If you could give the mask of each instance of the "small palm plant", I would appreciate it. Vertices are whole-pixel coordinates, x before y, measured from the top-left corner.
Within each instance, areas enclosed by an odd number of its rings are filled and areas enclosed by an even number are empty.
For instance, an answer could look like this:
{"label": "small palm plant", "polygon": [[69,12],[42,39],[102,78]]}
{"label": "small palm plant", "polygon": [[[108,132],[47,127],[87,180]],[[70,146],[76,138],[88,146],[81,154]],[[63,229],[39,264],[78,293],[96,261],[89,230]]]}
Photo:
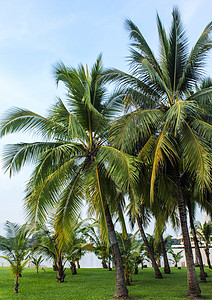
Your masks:
{"label": "small palm plant", "polygon": [[177,265],[181,259],[182,257],[183,259],[183,255],[180,254],[184,251],[182,250],[176,253],[174,251],[171,247],[168,251],[169,254],[171,254],[173,259],[170,260],[175,264],[175,267],[179,267]]}
{"label": "small palm plant", "polygon": [[68,231],[67,238],[67,247],[66,254],[67,258],[70,262],[72,275],[73,275],[77,274],[76,267],[76,263],[78,264],[78,268],[80,267],[79,262],[83,255],[85,255],[87,251],[93,251],[94,249],[93,244],[91,243],[87,243],[86,239],[85,228],[87,224],[85,224],[87,220],[81,220],[79,217],[77,222],[76,220],[76,223],[70,224]]}
{"label": "small palm plant", "polygon": [[9,262],[12,275],[15,277],[15,285],[14,292],[18,294],[18,288],[19,284],[18,282],[18,278],[21,277],[24,267],[31,258],[29,257],[29,253],[31,249],[28,246],[29,241],[30,231],[27,225],[25,224],[21,226],[17,224],[7,221],[6,224],[5,228],[7,233],[7,237],[1,236],[0,237],[0,249],[4,254],[5,252],[5,256],[0,256],[2,258],[3,258]]}
{"label": "small palm plant", "polygon": [[121,254],[123,263],[124,271],[126,282],[126,283],[129,287],[131,280],[132,282],[132,274],[134,269],[135,263],[135,258],[136,260],[137,256],[135,256],[135,251],[138,247],[138,241],[136,238],[138,231],[132,235],[129,235],[129,234],[125,237],[123,237],[123,235],[119,233],[117,233],[117,236]]}
{"label": "small palm plant", "polygon": [[41,254],[38,258],[34,257],[32,257],[32,261],[31,261],[35,266],[35,268],[38,274],[38,270],[44,260],[43,258],[42,260],[42,256]]}
{"label": "small palm plant", "polygon": [[54,260],[53,261],[53,270],[58,272],[57,273],[57,281],[60,282],[64,282],[65,276],[66,276],[65,271],[64,264],[65,266],[65,259],[66,247],[66,243],[60,243],[58,239],[58,235],[54,228],[48,228],[45,226],[41,226],[37,232],[37,244],[34,248],[34,251],[38,252],[38,253],[43,255],[48,259]]}
{"label": "small palm plant", "polygon": [[210,269],[212,269],[211,263],[210,260],[210,254],[209,249],[211,241],[212,231],[212,222],[204,222],[203,226],[200,222],[196,222],[195,226],[196,226],[197,235],[201,238],[201,242],[204,242],[205,248],[205,253],[207,258],[207,262]]}
{"label": "small palm plant", "polygon": [[95,255],[100,259],[102,263],[102,267],[105,269],[109,269],[110,272],[112,269],[110,265],[112,258],[112,250],[111,246],[109,242],[108,235],[103,232],[102,233],[100,221],[94,218],[90,218],[90,221],[92,221],[92,223],[88,225],[84,228],[84,234],[93,245]]}

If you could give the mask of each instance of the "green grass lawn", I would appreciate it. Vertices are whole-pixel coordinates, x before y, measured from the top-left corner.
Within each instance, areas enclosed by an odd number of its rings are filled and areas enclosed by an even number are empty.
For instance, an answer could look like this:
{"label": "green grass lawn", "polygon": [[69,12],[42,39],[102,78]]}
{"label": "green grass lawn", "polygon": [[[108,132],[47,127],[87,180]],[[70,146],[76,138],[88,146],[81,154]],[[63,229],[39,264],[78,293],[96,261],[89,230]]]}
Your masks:
{"label": "green grass lawn", "polygon": [[[60,300],[65,299],[88,300],[93,299],[97,300],[110,299],[114,296],[115,290],[115,271],[109,272],[108,270],[98,269],[79,269],[77,275],[73,276],[68,268],[66,271],[67,276],[64,283],[57,283],[56,278],[56,272],[53,272],[51,268],[46,268],[46,273],[40,270],[37,275],[36,272],[33,268],[24,268],[23,275],[19,280],[19,293],[14,295],[14,280],[11,275],[9,268],[1,267],[0,270],[0,299],[49,299]],[[171,270],[172,274],[168,275],[164,275],[164,279],[154,279],[154,273],[152,268],[148,268],[143,270],[139,269],[139,275],[133,275],[133,280],[132,285],[128,287],[129,295],[133,299],[182,299],[186,298],[187,293],[186,272],[185,267],[180,270],[173,268]],[[208,274],[207,283],[205,284],[200,284],[202,295],[205,299],[212,299],[212,273],[206,268]]]}

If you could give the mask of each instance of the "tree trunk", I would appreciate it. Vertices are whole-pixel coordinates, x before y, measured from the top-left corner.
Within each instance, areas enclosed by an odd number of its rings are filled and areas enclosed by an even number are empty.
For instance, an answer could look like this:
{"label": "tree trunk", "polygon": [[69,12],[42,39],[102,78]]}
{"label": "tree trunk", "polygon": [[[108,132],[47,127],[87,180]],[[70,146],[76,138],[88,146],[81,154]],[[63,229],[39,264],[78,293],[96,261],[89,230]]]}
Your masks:
{"label": "tree trunk", "polygon": [[138,273],[138,265],[136,265],[134,270],[134,274],[137,275]]}
{"label": "tree trunk", "polygon": [[58,267],[56,261],[55,261],[53,265],[53,271],[57,271],[58,269]]}
{"label": "tree trunk", "polygon": [[175,182],[177,186],[177,200],[179,212],[181,227],[183,238],[184,248],[186,260],[187,270],[188,293],[189,296],[195,298],[201,297],[201,292],[197,278],[195,268],[190,240],[189,235],[187,223],[186,209],[183,196],[180,178],[178,168],[176,165],[173,169],[174,179],[175,177]]}
{"label": "tree trunk", "polygon": [[104,208],[105,214],[109,239],[111,244],[113,256],[114,261],[115,265],[116,282],[115,295],[116,298],[123,298],[128,296],[128,290],[127,290],[123,267],[122,260],[119,247],[111,216],[108,205],[106,204],[105,203]]}
{"label": "tree trunk", "polygon": [[57,275],[57,281],[60,282],[64,282],[64,281],[66,274],[64,272],[65,270],[62,263],[62,258],[59,258],[58,264]]}
{"label": "tree trunk", "polygon": [[164,272],[165,274],[169,274],[171,273],[168,259],[167,254],[165,247],[164,240],[163,241],[163,237],[161,234],[161,239],[160,244],[161,242],[161,247],[163,255],[164,265]]}
{"label": "tree trunk", "polygon": [[210,269],[212,269],[210,261],[210,257],[209,248],[207,245],[205,248],[206,258],[207,256],[207,262]]}
{"label": "tree trunk", "polygon": [[160,257],[157,258],[157,263],[158,267],[161,267],[161,264]]}
{"label": "tree trunk", "polygon": [[76,263],[77,261],[77,268],[79,269],[80,268],[79,259],[77,259]]}
{"label": "tree trunk", "polygon": [[193,238],[195,246],[195,251],[198,261],[200,269],[200,278],[201,282],[206,282],[206,279],[204,269],[202,257],[199,246],[198,240],[196,234],[195,226],[194,225],[193,218],[192,214],[191,207],[190,199],[187,199],[188,210],[189,214],[190,225]]}
{"label": "tree trunk", "polygon": [[18,283],[18,279],[19,275],[16,274],[15,279],[15,284],[14,293],[18,293],[18,288],[19,284]]}
{"label": "tree trunk", "polygon": [[109,271],[112,271],[110,258],[109,256],[108,265]]}
{"label": "tree trunk", "polygon": [[108,269],[108,266],[105,260],[106,259],[102,259],[102,266],[104,269]]}
{"label": "tree trunk", "polygon": [[70,262],[71,266],[71,271],[72,275],[76,275],[77,274],[76,265],[74,261],[72,261]]}
{"label": "tree trunk", "polygon": [[126,285],[129,286],[130,286],[130,277],[128,269],[125,270],[125,271]]}
{"label": "tree trunk", "polygon": [[142,237],[147,251],[150,259],[151,259],[152,265],[154,269],[155,273],[155,278],[159,279],[162,278],[163,278],[158,266],[155,260],[154,255],[150,247],[144,231],[142,224],[141,218],[138,215],[137,218],[137,223]]}

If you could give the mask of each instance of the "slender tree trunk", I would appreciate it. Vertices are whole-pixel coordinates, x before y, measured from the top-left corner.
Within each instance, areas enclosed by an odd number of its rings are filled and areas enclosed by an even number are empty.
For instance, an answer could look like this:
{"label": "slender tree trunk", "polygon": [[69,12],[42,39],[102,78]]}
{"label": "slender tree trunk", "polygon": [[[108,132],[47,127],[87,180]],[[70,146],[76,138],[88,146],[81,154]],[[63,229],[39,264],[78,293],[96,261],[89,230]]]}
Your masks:
{"label": "slender tree trunk", "polygon": [[15,277],[15,284],[14,293],[18,293],[18,288],[19,284],[18,283],[18,279],[19,275],[16,274]]}
{"label": "slender tree trunk", "polygon": [[76,275],[77,274],[76,265],[74,261],[72,261],[70,262],[71,266],[71,271],[72,275]]}
{"label": "slender tree trunk", "polygon": [[194,225],[193,218],[192,214],[191,207],[190,199],[187,199],[188,210],[189,214],[190,225],[193,238],[195,247],[195,251],[198,261],[200,269],[200,278],[201,282],[206,282],[206,279],[204,269],[202,257],[199,246],[198,240],[196,234],[195,226]]}
{"label": "slender tree trunk", "polygon": [[57,275],[57,281],[60,282],[64,282],[64,281],[66,274],[64,272],[65,270],[62,263],[62,258],[59,258],[58,264]]}
{"label": "slender tree trunk", "polygon": [[147,239],[142,225],[142,221],[140,217],[138,215],[137,217],[137,223],[142,237],[147,251],[150,259],[151,259],[152,265],[154,269],[155,273],[155,278],[163,278],[158,266],[155,260],[154,255],[150,247]]}
{"label": "slender tree trunk", "polygon": [[116,280],[115,297],[118,298],[123,298],[128,296],[128,290],[127,290],[123,267],[122,260],[119,247],[111,216],[108,205],[106,203],[104,206],[106,220],[108,233],[109,239],[111,244],[112,250],[115,266]]}
{"label": "slender tree trunk", "polygon": [[173,173],[175,178],[175,182],[177,186],[177,200],[180,218],[181,227],[183,238],[185,255],[186,259],[187,271],[188,293],[189,296],[196,298],[201,297],[201,292],[197,278],[195,268],[190,240],[189,235],[187,223],[186,209],[183,196],[180,178],[178,168],[176,165],[173,169]]}
{"label": "slender tree trunk", "polygon": [[126,267],[125,271],[126,285],[129,286],[130,286],[130,278],[129,271]]}
{"label": "slender tree trunk", "polygon": [[161,234],[161,239],[160,244],[161,242],[161,247],[163,255],[164,265],[164,272],[165,274],[169,274],[171,273],[168,259],[167,255],[167,251],[166,251],[164,242],[163,237]]}
{"label": "slender tree trunk", "polygon": [[76,263],[77,261],[77,268],[79,269],[80,268],[79,259],[77,259]]}
{"label": "slender tree trunk", "polygon": [[109,256],[108,265],[109,271],[112,271],[110,258]]}
{"label": "slender tree trunk", "polygon": [[53,266],[53,271],[57,271],[58,269],[57,262],[55,260]]}
{"label": "slender tree trunk", "polygon": [[157,263],[158,267],[161,267],[161,264],[160,257],[157,258]]}
{"label": "slender tree trunk", "polygon": [[205,248],[206,258],[207,256],[207,262],[210,269],[212,269],[210,261],[210,257],[209,248],[207,245]]}
{"label": "slender tree trunk", "polygon": [[105,260],[106,259],[102,259],[102,266],[104,269],[108,269],[108,266]]}
{"label": "slender tree trunk", "polygon": [[135,273],[137,276],[138,272],[138,264],[136,263],[134,271],[134,275]]}

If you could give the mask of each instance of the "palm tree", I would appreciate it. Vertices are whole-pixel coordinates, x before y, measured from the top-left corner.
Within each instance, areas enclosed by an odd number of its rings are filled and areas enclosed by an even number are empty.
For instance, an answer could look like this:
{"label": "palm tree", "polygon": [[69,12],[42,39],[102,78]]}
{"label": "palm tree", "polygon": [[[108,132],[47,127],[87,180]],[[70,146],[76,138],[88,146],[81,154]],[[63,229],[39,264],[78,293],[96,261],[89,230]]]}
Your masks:
{"label": "palm tree", "polygon": [[178,9],[174,7],[172,15],[173,18],[169,34],[167,34],[158,15],[157,20],[160,47],[159,60],[157,60],[138,27],[130,20],[126,20],[126,26],[129,31],[132,42],[130,61],[131,75],[116,69],[107,70],[104,77],[105,81],[115,81],[126,89],[125,104],[128,113],[121,117],[114,125],[111,131],[111,142],[119,149],[129,152],[141,144],[139,156],[140,160],[151,163],[150,200],[154,202],[154,190],[155,184],[161,173],[168,173],[171,181],[175,184],[175,197],[179,212],[186,257],[188,285],[188,295],[198,298],[201,294],[195,270],[187,223],[186,209],[182,191],[180,175],[186,170],[201,192],[203,197],[204,193],[207,189],[211,190],[211,138],[212,128],[208,120],[206,107],[211,101],[212,88],[207,88],[195,93],[195,86],[204,74],[204,66],[207,55],[212,46],[211,38],[212,22],[208,24],[189,54],[187,39]]}
{"label": "palm tree", "polygon": [[204,222],[203,226],[200,222],[197,221],[195,225],[197,234],[201,239],[201,242],[204,242],[205,246],[205,253],[207,258],[207,262],[210,269],[212,269],[211,263],[210,260],[210,255],[209,248],[211,243],[212,229],[212,222]]}
{"label": "palm tree", "polygon": [[4,159],[5,169],[10,171],[10,175],[19,170],[28,162],[35,164],[35,168],[26,188],[25,207],[30,219],[35,221],[45,222],[49,211],[56,207],[58,233],[65,238],[67,225],[70,221],[75,219],[83,205],[86,197],[90,205],[90,211],[95,212],[102,221],[104,231],[108,233],[113,253],[116,271],[116,289],[115,293],[116,297],[127,296],[128,292],[126,287],[120,253],[111,215],[122,204],[117,199],[117,190],[121,191],[128,188],[129,183],[134,184],[136,169],[131,163],[135,160],[130,156],[114,148],[107,143],[107,132],[108,124],[119,109],[119,103],[122,96],[119,91],[115,93],[108,99],[103,81],[99,80],[102,73],[102,60],[100,55],[89,74],[88,68],[81,65],[77,68],[66,68],[61,62],[55,69],[55,75],[57,83],[62,82],[67,87],[67,102],[58,99],[49,112],[46,118],[30,111],[17,108],[11,110],[5,117],[1,126],[1,136],[18,131],[30,131],[41,136],[44,141],[11,145],[6,148]]}
{"label": "palm tree", "polygon": [[70,262],[72,275],[73,275],[77,274],[76,267],[76,262],[78,266],[79,269],[80,267],[79,262],[83,255],[85,255],[87,251],[93,251],[94,249],[93,244],[91,243],[87,243],[86,238],[87,237],[85,233],[86,220],[81,220],[81,218],[79,218],[77,222],[72,224],[70,224],[69,229],[68,240],[66,241],[67,243],[67,250],[66,252],[67,258]]}
{"label": "palm tree", "polygon": [[53,261],[53,270],[58,272],[57,273],[57,281],[61,283],[62,281],[63,283],[66,276],[64,267],[67,260],[67,254],[66,256],[67,248],[67,241],[65,241],[61,242],[58,237],[58,235],[54,227],[40,226],[36,233],[36,237],[37,243],[35,247],[34,245],[33,251],[40,253],[46,257],[46,259],[54,260]]}
{"label": "palm tree", "polygon": [[178,263],[181,259],[182,258],[184,257],[180,254],[184,251],[182,250],[176,253],[174,251],[171,247],[168,251],[168,253],[169,253],[171,254],[173,259],[172,260],[173,263],[175,263],[175,266],[176,268]]}
{"label": "palm tree", "polygon": [[135,252],[140,245],[140,243],[136,238],[136,236],[138,232],[136,232],[132,235],[129,235],[129,234],[124,238],[122,234],[118,233],[117,234],[118,241],[122,257],[124,268],[125,277],[127,285],[129,286],[131,281],[132,281],[132,276],[133,270],[135,266],[137,256]]}
{"label": "palm tree", "polygon": [[36,269],[37,274],[39,269],[39,268],[44,260],[43,258],[42,260],[42,256],[41,254],[38,258],[33,256],[32,259],[32,261],[31,261],[34,265]]}
{"label": "palm tree", "polygon": [[17,224],[7,221],[6,224],[5,228],[7,233],[7,237],[1,236],[0,237],[0,249],[4,254],[5,252],[5,256],[0,256],[2,258],[3,258],[9,262],[12,274],[15,278],[15,285],[14,292],[18,294],[18,286],[19,288],[18,278],[21,277],[24,267],[31,258],[29,257],[29,253],[31,249],[28,245],[29,241],[30,233],[30,231],[27,225],[25,224],[21,226]]}
{"label": "palm tree", "polygon": [[164,240],[163,238],[163,234],[161,234],[160,243],[162,253],[164,262],[164,273],[166,274],[170,274],[171,272],[168,259],[167,254],[166,244],[167,242],[170,238],[170,236],[167,236]]}
{"label": "palm tree", "polygon": [[84,233],[85,235],[93,245],[94,249],[94,253],[97,255],[98,259],[101,259],[102,263],[102,267],[106,269],[109,268],[110,272],[112,270],[110,266],[111,256],[111,248],[110,244],[108,240],[108,236],[102,236],[101,231],[101,225],[98,220],[94,219],[95,218],[90,218],[91,221],[94,221],[88,225],[84,228]]}

